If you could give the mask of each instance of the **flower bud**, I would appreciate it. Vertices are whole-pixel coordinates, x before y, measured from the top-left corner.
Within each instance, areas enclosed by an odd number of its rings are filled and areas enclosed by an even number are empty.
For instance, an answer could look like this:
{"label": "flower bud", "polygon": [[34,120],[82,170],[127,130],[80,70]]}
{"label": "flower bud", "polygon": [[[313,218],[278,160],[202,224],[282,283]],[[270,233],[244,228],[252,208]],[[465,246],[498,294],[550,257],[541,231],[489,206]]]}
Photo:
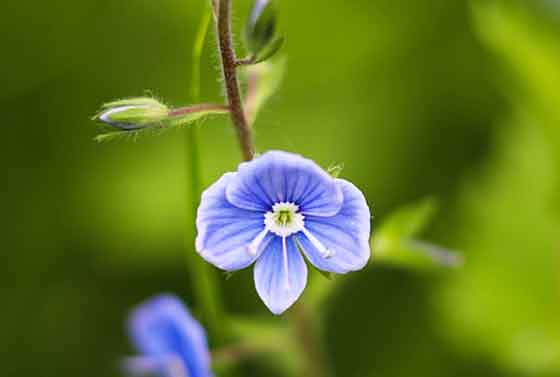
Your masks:
{"label": "flower bud", "polygon": [[248,20],[245,31],[248,48],[250,52],[254,55],[257,61],[264,61],[278,51],[284,41],[283,37],[277,35],[277,8],[275,0],[256,0]]}
{"label": "flower bud", "polygon": [[101,111],[93,119],[110,125],[116,128],[127,131],[142,129],[161,122],[168,118],[169,108],[153,98],[143,97],[116,101],[104,104]]}

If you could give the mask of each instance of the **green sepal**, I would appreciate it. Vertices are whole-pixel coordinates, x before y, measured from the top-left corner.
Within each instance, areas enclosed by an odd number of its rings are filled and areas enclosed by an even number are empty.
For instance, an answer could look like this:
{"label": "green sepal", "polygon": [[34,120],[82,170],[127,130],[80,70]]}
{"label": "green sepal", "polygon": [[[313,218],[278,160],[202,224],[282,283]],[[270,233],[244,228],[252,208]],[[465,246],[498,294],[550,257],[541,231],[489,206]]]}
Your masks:
{"label": "green sepal", "polygon": [[274,56],[281,48],[284,44],[285,40],[285,36],[277,36],[267,45],[260,50],[260,52],[255,55],[255,59],[254,64],[258,64],[267,60]]}
{"label": "green sepal", "polygon": [[226,281],[230,279],[234,276],[235,272],[231,271],[225,271],[223,274],[225,278]]}
{"label": "green sepal", "polygon": [[126,106],[151,106],[155,107],[160,106],[164,106],[161,102],[154,98],[150,97],[137,97],[133,98],[130,98],[118,100],[106,103],[102,105],[102,109],[104,110],[117,107]]}
{"label": "green sepal", "polygon": [[334,178],[338,178],[342,172],[344,168],[344,163],[336,163],[338,164],[333,164],[328,167],[326,172]]}

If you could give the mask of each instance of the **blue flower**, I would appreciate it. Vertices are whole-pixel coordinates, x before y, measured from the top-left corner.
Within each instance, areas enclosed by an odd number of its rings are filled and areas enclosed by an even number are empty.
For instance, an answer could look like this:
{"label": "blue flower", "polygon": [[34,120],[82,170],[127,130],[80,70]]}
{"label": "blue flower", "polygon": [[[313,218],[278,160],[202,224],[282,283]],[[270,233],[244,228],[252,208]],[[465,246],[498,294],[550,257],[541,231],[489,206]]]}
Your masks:
{"label": "blue flower", "polygon": [[140,305],[131,312],[128,322],[129,337],[141,356],[128,358],[125,361],[125,368],[131,373],[141,375],[155,375],[163,377],[212,377],[210,366],[210,358],[204,329],[191,315],[179,299],[172,295],[163,294],[152,298]]}
{"label": "blue flower", "polygon": [[247,267],[256,261],[254,269],[254,279],[257,292],[272,313],[281,314],[295,302],[301,294],[307,282],[307,269],[302,253],[317,269],[341,274],[361,269],[366,265],[371,253],[369,244],[370,228],[370,212],[363,194],[350,182],[332,177],[312,161],[291,153],[276,151],[271,151],[240,165],[237,172],[225,174],[203,193],[197,216],[197,230],[196,249],[204,259],[223,270],[234,271]]}

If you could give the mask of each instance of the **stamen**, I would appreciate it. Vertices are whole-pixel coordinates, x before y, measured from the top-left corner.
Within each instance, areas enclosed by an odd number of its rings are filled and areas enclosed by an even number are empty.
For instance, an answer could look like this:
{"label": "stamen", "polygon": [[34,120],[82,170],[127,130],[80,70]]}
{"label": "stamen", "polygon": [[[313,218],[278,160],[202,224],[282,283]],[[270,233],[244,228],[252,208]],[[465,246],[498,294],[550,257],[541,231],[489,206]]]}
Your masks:
{"label": "stamen", "polygon": [[292,203],[280,202],[273,205],[272,210],[265,213],[265,217],[264,222],[267,229],[271,232],[281,237],[286,237],[294,233],[298,233],[304,225],[304,216],[300,213],[297,212],[299,208],[296,204]]}
{"label": "stamen", "polygon": [[250,255],[255,256],[257,255],[258,249],[260,245],[264,239],[269,230],[266,228],[260,232],[251,242],[247,247],[247,251]]}
{"label": "stamen", "polygon": [[304,227],[301,230],[304,234],[309,240],[312,244],[319,252],[323,258],[331,258],[335,254],[334,250],[331,250],[325,247],[320,240],[319,240],[310,232]]}
{"label": "stamen", "polygon": [[282,237],[282,243],[283,261],[283,265],[285,272],[285,288],[287,291],[290,290],[290,282],[289,278],[288,261],[287,250],[286,241],[286,237]]}

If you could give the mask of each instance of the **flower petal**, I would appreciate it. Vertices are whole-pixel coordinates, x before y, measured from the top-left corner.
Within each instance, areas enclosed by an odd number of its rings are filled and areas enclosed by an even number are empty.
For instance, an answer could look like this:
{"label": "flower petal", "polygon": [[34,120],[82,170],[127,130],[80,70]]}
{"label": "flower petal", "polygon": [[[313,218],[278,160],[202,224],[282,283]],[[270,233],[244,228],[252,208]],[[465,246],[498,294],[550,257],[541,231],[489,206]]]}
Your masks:
{"label": "flower petal", "polygon": [[279,151],[270,151],[249,162],[242,163],[239,167],[237,176],[228,184],[226,195],[229,202],[238,207],[250,210],[269,211],[273,204],[281,202],[292,202],[298,205],[303,215],[324,216],[333,216],[338,212],[342,204],[342,193],[339,186],[334,179],[314,162],[295,154]]}
{"label": "flower petal", "polygon": [[142,304],[131,313],[128,324],[130,338],[137,349],[146,356],[161,360],[177,355],[182,361],[189,377],[208,377],[212,376],[210,369],[210,357],[204,329],[191,315],[179,299],[172,295],[160,295]]}
{"label": "flower petal", "polygon": [[340,212],[331,218],[310,216],[305,218],[305,229],[313,236],[330,252],[331,256],[326,258],[324,251],[318,248],[316,242],[300,232],[295,236],[309,261],[318,269],[338,273],[345,273],[363,268],[367,263],[371,254],[369,242],[370,232],[370,211],[363,194],[351,183],[345,180],[337,179],[343,193],[344,201]]}
{"label": "flower petal", "polygon": [[267,234],[256,252],[250,252],[248,247],[251,243],[264,229],[264,216],[262,212],[251,211],[233,206],[226,199],[225,193],[227,185],[235,178],[236,173],[227,173],[205,191],[202,195],[201,204],[198,210],[196,224],[197,228],[196,249],[204,259],[223,270],[232,271],[246,267],[254,261],[273,236]]}
{"label": "flower petal", "polygon": [[281,237],[275,237],[257,261],[254,270],[254,277],[256,289],[260,297],[271,312],[277,315],[281,314],[295,302],[304,290],[307,280],[307,268],[302,256],[291,237],[285,239],[285,248],[283,248],[283,242]]}

